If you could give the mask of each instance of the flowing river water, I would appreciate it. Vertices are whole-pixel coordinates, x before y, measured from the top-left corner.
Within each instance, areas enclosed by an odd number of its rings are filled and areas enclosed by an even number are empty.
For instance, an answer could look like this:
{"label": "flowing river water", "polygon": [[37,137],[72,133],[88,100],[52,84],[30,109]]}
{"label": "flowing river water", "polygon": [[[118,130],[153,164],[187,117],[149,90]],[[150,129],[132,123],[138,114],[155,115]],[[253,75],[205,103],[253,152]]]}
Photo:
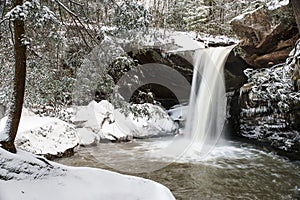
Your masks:
{"label": "flowing river water", "polygon": [[236,142],[228,142],[217,145],[209,154],[204,157],[197,157],[197,152],[193,155],[179,157],[175,159],[165,158],[155,155],[155,151],[160,148],[164,148],[168,143],[168,139],[152,139],[150,140],[138,140],[127,143],[116,143],[100,144],[90,147],[80,147],[77,151],[74,156],[56,160],[57,162],[72,166],[80,166],[101,168],[123,173],[142,177],[156,181],[163,184],[169,188],[177,199],[189,200],[214,199],[291,199],[294,192],[294,188],[300,185],[300,167],[299,163],[294,163],[270,153],[255,148],[249,145]]}

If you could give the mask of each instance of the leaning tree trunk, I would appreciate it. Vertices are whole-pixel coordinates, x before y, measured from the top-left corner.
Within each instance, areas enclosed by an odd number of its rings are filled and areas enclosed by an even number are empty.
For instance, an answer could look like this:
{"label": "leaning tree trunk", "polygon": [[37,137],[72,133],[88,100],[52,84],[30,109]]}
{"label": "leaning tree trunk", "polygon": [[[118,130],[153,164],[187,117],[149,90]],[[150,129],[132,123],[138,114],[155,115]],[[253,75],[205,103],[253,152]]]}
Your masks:
{"label": "leaning tree trunk", "polygon": [[298,28],[299,33],[300,31],[300,1],[298,0],[291,0],[292,8],[293,6],[294,13],[296,20]]}
{"label": "leaning tree trunk", "polygon": [[[2,136],[2,140],[0,143],[4,149],[14,153],[17,151],[15,147],[14,142],[17,132],[19,125],[22,109],[24,96],[26,75],[26,47],[23,41],[25,33],[24,21],[19,19],[15,19],[13,25],[14,23],[14,41],[15,65],[15,69],[13,89],[13,97],[11,106],[6,124],[4,135],[6,134],[6,138]],[[23,4],[23,0],[14,0],[14,7]]]}

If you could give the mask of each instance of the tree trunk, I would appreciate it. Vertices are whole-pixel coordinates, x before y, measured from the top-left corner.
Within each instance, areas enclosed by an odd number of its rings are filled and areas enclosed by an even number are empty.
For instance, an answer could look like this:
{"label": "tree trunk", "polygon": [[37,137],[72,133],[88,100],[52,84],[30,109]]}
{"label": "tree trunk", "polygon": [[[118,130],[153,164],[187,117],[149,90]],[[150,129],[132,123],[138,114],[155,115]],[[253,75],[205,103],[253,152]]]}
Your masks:
{"label": "tree trunk", "polygon": [[300,1],[298,0],[291,0],[292,8],[293,6],[294,13],[298,28],[299,33],[300,31]]}
{"label": "tree trunk", "polygon": [[[14,142],[17,132],[19,125],[23,104],[24,94],[25,89],[26,71],[26,47],[23,41],[25,33],[24,21],[17,19],[13,21],[14,27],[14,38],[15,42],[14,46],[15,56],[15,69],[13,89],[13,97],[11,107],[9,111],[9,114],[5,129],[7,136],[5,140],[0,142],[3,148],[15,154],[16,150]],[[24,0],[14,0],[14,7],[18,5],[22,5]]]}

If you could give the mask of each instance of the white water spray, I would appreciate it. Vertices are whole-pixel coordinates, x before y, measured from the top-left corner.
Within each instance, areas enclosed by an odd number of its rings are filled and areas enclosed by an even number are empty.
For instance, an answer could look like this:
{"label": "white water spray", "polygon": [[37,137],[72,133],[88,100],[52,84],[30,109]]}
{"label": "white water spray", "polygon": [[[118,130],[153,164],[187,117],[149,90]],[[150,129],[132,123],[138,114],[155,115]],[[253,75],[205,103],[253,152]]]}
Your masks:
{"label": "white water spray", "polygon": [[207,153],[217,142],[221,135],[226,116],[226,100],[224,76],[223,69],[227,58],[234,45],[229,47],[222,47],[202,49],[197,51],[194,57],[194,70],[189,105],[189,110],[186,121],[185,134],[186,139],[190,141],[191,145],[199,150],[203,153]]}

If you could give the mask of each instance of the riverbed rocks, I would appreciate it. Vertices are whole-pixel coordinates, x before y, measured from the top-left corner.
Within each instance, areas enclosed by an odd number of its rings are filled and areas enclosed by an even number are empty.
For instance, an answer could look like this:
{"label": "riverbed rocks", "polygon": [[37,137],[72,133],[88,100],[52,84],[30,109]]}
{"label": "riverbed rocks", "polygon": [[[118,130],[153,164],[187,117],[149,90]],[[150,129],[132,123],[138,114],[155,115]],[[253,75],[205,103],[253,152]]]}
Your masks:
{"label": "riverbed rocks", "polygon": [[243,57],[248,64],[256,68],[262,68],[281,63],[285,61],[299,36],[298,30],[291,6],[290,5],[282,6],[276,9],[269,9],[265,7],[260,7],[253,11],[241,15],[235,18],[231,22],[231,28],[240,40],[239,47],[243,50],[245,55]]}

